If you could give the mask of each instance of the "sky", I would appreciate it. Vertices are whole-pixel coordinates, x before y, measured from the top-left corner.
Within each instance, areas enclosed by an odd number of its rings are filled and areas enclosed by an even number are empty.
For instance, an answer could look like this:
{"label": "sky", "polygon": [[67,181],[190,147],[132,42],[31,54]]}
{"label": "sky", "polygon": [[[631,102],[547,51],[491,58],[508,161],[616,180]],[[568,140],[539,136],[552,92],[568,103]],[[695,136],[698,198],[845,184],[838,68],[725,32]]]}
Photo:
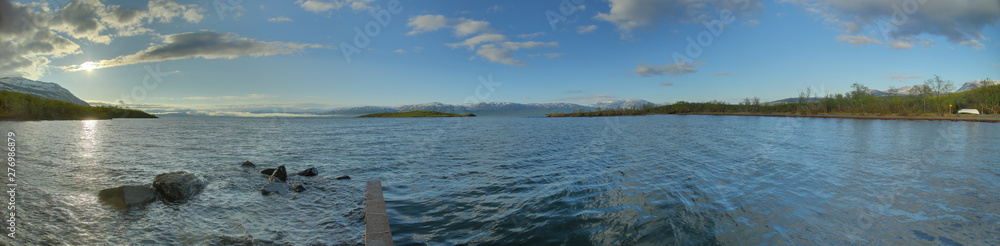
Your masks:
{"label": "sky", "polygon": [[307,110],[367,105],[398,105],[437,102],[450,104],[492,102],[591,104],[608,100],[642,99],[656,103],[721,100],[733,103],[752,96],[767,101],[795,97],[808,88],[820,94],[845,93],[854,82],[879,90],[918,84],[936,75],[960,85],[969,80],[1000,77],[1000,0],[788,0],[766,1],[736,0],[674,1],[636,0],[429,1],[391,0],[313,0],[279,1],[222,0],[179,1],[169,0],[129,1],[65,0],[0,2],[0,76],[18,76],[59,84],[87,102],[124,103],[142,108],[191,109],[226,112],[278,107]]}

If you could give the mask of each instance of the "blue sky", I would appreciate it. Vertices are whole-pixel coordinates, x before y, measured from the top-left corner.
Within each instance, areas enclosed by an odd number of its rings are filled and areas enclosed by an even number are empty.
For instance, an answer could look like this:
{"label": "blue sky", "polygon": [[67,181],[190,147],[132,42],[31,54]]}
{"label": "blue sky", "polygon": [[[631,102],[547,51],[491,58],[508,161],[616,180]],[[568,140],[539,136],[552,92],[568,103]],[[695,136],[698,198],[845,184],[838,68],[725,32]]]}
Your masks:
{"label": "blue sky", "polygon": [[[0,76],[21,76],[61,84],[83,100],[99,102],[125,101],[134,106],[215,110],[241,110],[280,105],[296,108],[328,108],[362,105],[393,105],[438,102],[454,104],[481,101],[533,103],[564,102],[585,104],[618,99],[644,99],[656,103],[718,100],[734,102],[746,97],[774,100],[796,96],[807,88],[824,93],[844,93],[855,82],[877,89],[915,85],[935,75],[957,83],[986,78],[1000,78],[1000,3],[995,0],[936,1],[904,0],[659,1],[637,0],[451,1],[316,0],[282,1],[215,0],[89,1],[0,2],[3,9]],[[345,59],[346,45],[355,46],[356,28],[367,28],[374,33],[367,46]],[[371,12],[390,18],[381,24]],[[676,52],[692,59],[675,59]]]}

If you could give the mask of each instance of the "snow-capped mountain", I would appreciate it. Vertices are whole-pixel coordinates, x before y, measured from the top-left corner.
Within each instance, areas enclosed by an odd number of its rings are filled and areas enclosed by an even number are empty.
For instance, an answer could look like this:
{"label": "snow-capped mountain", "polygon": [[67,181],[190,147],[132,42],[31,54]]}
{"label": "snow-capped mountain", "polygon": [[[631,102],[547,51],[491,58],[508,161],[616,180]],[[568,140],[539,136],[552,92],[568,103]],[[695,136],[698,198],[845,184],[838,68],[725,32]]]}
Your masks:
{"label": "snow-capped mountain", "polygon": [[89,104],[74,95],[66,89],[55,83],[35,81],[19,77],[5,77],[0,79],[0,91],[10,91],[32,95],[45,98],[63,101],[85,106],[89,106]]}
{"label": "snow-capped mountain", "polygon": [[970,90],[984,86],[989,85],[996,85],[1000,84],[1000,81],[988,79],[983,79],[985,80],[975,80],[967,82],[964,83],[957,91],[957,92],[961,92]]}
{"label": "snow-capped mountain", "polygon": [[439,102],[420,104],[406,105],[394,107],[368,106],[356,107],[337,109],[330,111],[324,114],[333,115],[354,116],[373,113],[392,112],[402,112],[418,110],[433,111],[462,114],[467,113],[471,113],[479,115],[535,115],[553,113],[566,113],[580,110],[589,111],[601,106],[602,109],[639,107],[650,102],[643,100],[621,100],[615,101],[601,102],[588,106],[570,103],[528,103],[528,104],[505,102],[484,102],[472,104],[461,104],[457,105],[438,103]]}
{"label": "snow-capped mountain", "polygon": [[610,109],[619,108],[641,108],[647,104],[654,104],[645,100],[638,99],[633,100],[621,100],[598,102],[590,106],[595,108],[599,107],[603,109],[612,108]]}

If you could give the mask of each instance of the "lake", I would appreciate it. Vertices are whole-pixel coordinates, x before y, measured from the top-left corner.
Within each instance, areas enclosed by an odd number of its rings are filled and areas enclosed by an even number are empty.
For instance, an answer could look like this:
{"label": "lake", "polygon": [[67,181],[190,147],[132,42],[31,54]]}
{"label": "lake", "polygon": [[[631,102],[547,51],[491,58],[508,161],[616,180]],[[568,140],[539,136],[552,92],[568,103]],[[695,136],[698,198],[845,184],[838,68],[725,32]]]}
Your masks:
{"label": "lake", "polygon": [[[17,133],[17,239],[0,238],[2,244],[209,244],[230,237],[252,237],[260,243],[323,244],[363,244],[364,180],[382,180],[392,232],[397,245],[422,244],[445,245],[459,244],[670,245],[849,244],[911,245],[1000,245],[1000,123],[680,115],[656,115],[638,117],[576,118],[504,117],[435,118],[179,118],[72,121],[0,122],[0,131]],[[112,187],[150,183],[157,174],[183,170],[197,173],[210,182],[202,193],[184,204],[155,204],[118,210],[96,199],[98,191]],[[267,179],[256,171],[285,164],[290,173],[316,166],[319,176],[299,177],[309,189],[301,193],[264,196],[258,191]],[[257,170],[239,167],[246,159],[258,165]],[[334,179],[347,174],[352,180]]]}

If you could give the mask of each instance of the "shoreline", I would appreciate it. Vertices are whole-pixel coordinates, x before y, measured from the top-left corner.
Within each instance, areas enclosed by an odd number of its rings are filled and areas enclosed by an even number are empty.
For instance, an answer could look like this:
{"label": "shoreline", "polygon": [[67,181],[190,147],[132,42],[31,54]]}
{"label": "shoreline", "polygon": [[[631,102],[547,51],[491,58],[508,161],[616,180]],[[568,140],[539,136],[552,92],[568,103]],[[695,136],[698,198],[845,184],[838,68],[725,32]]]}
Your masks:
{"label": "shoreline", "polygon": [[996,116],[979,115],[967,116],[919,116],[873,115],[808,115],[786,114],[750,114],[728,113],[687,113],[685,114],[675,114],[678,115],[705,115],[728,116],[750,116],[773,117],[791,117],[814,118],[835,118],[852,119],[875,120],[917,120],[940,121],[960,121],[975,122],[1000,123],[1000,115]]}

